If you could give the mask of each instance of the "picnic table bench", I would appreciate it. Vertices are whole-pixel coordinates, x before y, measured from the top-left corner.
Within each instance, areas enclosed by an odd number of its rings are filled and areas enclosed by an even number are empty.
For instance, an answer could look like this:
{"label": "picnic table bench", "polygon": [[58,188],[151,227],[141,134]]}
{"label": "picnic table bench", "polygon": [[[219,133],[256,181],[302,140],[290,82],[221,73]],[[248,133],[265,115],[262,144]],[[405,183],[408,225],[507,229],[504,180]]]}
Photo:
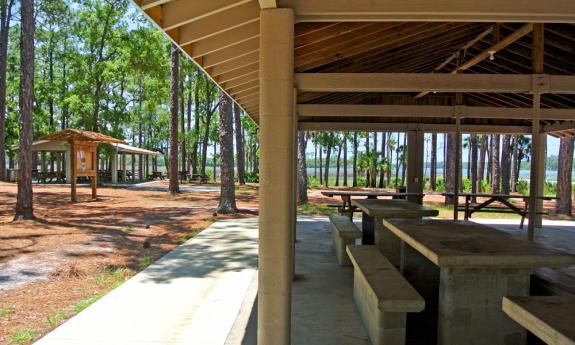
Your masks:
{"label": "picnic table bench", "polygon": [[329,217],[332,226],[333,238],[333,247],[335,251],[338,262],[341,266],[351,266],[351,262],[346,252],[346,246],[355,244],[356,239],[361,237],[361,231],[348,217],[342,216],[334,215]]}
{"label": "picnic table bench", "polygon": [[44,172],[36,170],[32,170],[32,178],[36,180],[39,184],[41,182],[45,184],[46,183],[51,183],[55,178],[57,182],[65,182],[65,174],[62,172]]}
{"label": "picnic table bench", "polygon": [[575,296],[522,296],[520,297],[504,297],[502,303],[502,309],[509,317],[528,330],[549,345],[575,345]]}
{"label": "picnic table bench", "polygon": [[353,299],[372,344],[377,345],[394,345],[405,344],[406,334],[406,312],[415,313],[423,311],[425,307],[425,301],[420,295],[375,246],[355,245],[349,245],[346,249],[354,267]]}
{"label": "picnic table bench", "polygon": [[[459,197],[465,197],[465,203],[461,206],[457,200],[457,209],[464,212],[464,219],[469,220],[473,213],[478,212],[503,213],[517,214],[521,216],[520,228],[523,228],[525,219],[528,215],[529,209],[529,196],[520,195],[504,194],[467,193],[460,193]],[[521,208],[511,202],[510,199],[518,199],[524,201],[524,207]],[[558,199],[555,197],[548,197],[545,196],[537,198],[539,199],[548,201]],[[484,198],[488,199],[480,203],[472,203],[472,200],[477,198]],[[443,196],[450,197],[454,197],[454,193],[442,193]],[[538,214],[547,214],[547,212],[538,212]],[[500,206],[494,205],[496,202]]]}

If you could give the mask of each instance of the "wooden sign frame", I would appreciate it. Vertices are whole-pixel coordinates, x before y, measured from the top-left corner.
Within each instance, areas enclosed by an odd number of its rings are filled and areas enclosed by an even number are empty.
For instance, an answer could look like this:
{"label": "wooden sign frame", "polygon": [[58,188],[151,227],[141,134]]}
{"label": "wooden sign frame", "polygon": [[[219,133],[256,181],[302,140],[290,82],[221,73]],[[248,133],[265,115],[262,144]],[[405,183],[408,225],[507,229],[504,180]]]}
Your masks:
{"label": "wooden sign frame", "polygon": [[77,202],[77,194],[76,190],[77,184],[77,177],[91,177],[92,196],[93,200],[97,198],[97,153],[98,143],[85,141],[71,141],[70,143],[72,172],[71,187],[71,198],[73,202]]}

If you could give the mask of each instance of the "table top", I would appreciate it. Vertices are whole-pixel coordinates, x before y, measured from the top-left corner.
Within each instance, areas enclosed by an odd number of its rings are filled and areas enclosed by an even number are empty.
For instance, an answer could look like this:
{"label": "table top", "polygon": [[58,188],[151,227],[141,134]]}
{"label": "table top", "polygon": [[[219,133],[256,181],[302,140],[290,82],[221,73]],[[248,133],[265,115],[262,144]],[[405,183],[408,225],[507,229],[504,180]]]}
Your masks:
{"label": "table top", "polygon": [[[497,197],[501,198],[514,199],[527,199],[531,197],[528,195],[506,194],[500,194],[478,193],[474,193],[462,192],[464,193],[459,193],[459,196],[474,197],[497,198]],[[540,196],[542,197],[538,197],[538,199],[546,200],[550,200],[559,199],[556,197]],[[453,197],[455,193],[449,192],[445,192],[441,194],[444,196]]]}
{"label": "table top", "polygon": [[390,200],[376,199],[362,199],[358,200],[352,200],[352,204],[356,206],[369,216],[373,217],[390,218],[394,217],[409,218],[432,217],[436,216],[440,213],[437,210],[420,205],[416,203],[405,200],[400,200],[394,199]]}
{"label": "table top", "polygon": [[405,192],[383,191],[357,191],[335,190],[325,190],[320,192],[321,194],[329,197],[338,196],[364,196],[368,197],[389,196],[413,196],[417,197],[417,195],[421,197],[425,195],[420,193]]}
{"label": "table top", "polygon": [[575,310],[575,296],[525,296],[521,297],[503,297],[502,310],[518,323],[539,337],[548,344],[565,345],[571,345],[575,344]]}
{"label": "table top", "polygon": [[557,250],[546,248],[539,244],[525,240],[518,239],[491,227],[467,221],[462,221],[427,219],[384,219],[382,224],[407,244],[422,254],[439,267],[468,268],[494,268],[498,269],[515,268],[534,269],[540,267],[563,267],[575,265],[575,255]]}

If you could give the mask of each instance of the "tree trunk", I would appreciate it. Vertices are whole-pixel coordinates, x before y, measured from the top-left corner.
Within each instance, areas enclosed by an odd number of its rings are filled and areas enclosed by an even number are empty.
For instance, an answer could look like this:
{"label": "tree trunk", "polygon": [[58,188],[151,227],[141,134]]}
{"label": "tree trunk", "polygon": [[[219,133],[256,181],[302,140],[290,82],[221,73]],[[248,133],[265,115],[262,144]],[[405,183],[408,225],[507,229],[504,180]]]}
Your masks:
{"label": "tree trunk", "polygon": [[178,160],[178,91],[179,63],[179,50],[177,46],[172,43],[171,48],[171,83],[170,87],[171,95],[171,100],[170,109],[171,113],[170,134],[169,168],[169,192],[173,195],[179,192]]}
{"label": "tree trunk", "polygon": [[217,163],[217,144],[214,140],[213,147],[212,166],[212,178],[213,182],[216,182],[217,180],[217,173],[216,169]]}
{"label": "tree trunk", "polygon": [[375,158],[372,162],[372,168],[371,166],[372,174],[370,184],[372,188],[376,188],[377,178],[377,155],[378,139],[377,141],[378,133],[374,131],[373,136],[373,148],[372,152]]}
{"label": "tree trunk", "polygon": [[[370,152],[370,139],[369,132],[366,132],[366,136],[365,145],[366,155],[369,156]],[[370,171],[369,167],[367,167],[366,174],[366,187],[369,187],[371,184],[370,175]]]}
{"label": "tree trunk", "polygon": [[339,182],[340,168],[342,148],[340,145],[338,148],[338,152],[336,162],[336,175],[335,186],[339,186]]}
{"label": "tree trunk", "polygon": [[196,82],[194,88],[194,109],[195,113],[194,118],[194,135],[193,142],[191,163],[192,167],[192,174],[198,174],[198,154],[200,135],[200,121],[199,98],[201,77],[202,73],[198,73],[196,77]]}
{"label": "tree trunk", "polygon": [[11,11],[13,0],[10,0],[8,5],[7,1],[2,1],[0,11],[0,181],[3,181],[7,179],[5,162],[6,158],[5,155],[6,149],[5,144],[6,100],[6,78],[7,76],[6,71],[8,52],[8,42],[10,25]]}
{"label": "tree trunk", "polygon": [[181,171],[184,172],[186,171],[186,163],[187,159],[186,146],[187,145],[186,138],[186,130],[185,125],[186,121],[185,116],[186,116],[185,105],[185,95],[184,80],[183,76],[180,81],[180,104],[181,110],[180,108],[181,118],[180,125],[181,135],[180,135],[182,139],[181,144],[181,164],[180,162]]}
{"label": "tree trunk", "polygon": [[471,171],[471,193],[477,193],[478,189],[478,170],[477,172],[478,166],[478,142],[476,134],[470,134],[470,147],[471,153],[470,151]]}
{"label": "tree trunk", "polygon": [[[456,133],[448,133],[446,140],[446,158],[444,162],[445,178],[446,178],[445,183],[447,193],[448,192],[455,193],[455,175],[457,167],[456,164]],[[453,198],[446,198],[446,205],[453,204]]]}
{"label": "tree trunk", "polygon": [[572,215],[572,179],[573,165],[574,143],[574,138],[561,138],[560,143],[558,159],[557,184],[557,188],[556,197],[558,198],[556,203],[555,212],[559,214]]}
{"label": "tree trunk", "polygon": [[435,191],[437,186],[437,172],[436,174],[437,168],[437,133],[432,133],[431,137],[431,141],[430,164],[430,187],[432,191]]}
{"label": "tree trunk", "polygon": [[318,144],[316,141],[314,144],[314,178],[317,178],[317,167],[318,149]]}
{"label": "tree trunk", "polygon": [[241,110],[239,106],[235,105],[234,106],[235,133],[237,156],[237,161],[238,181],[240,185],[245,185],[245,169],[244,148],[243,133],[241,121]]}
{"label": "tree trunk", "polygon": [[352,181],[352,185],[353,187],[357,187],[357,165],[358,145],[358,137],[357,132],[353,132],[353,152]]}
{"label": "tree trunk", "polygon": [[500,139],[500,135],[492,135],[491,150],[491,167],[492,171],[491,175],[492,175],[491,179],[492,193],[500,193],[500,170],[499,153],[500,145],[499,143]]}
{"label": "tree trunk", "polygon": [[325,169],[324,178],[324,184],[326,188],[329,187],[329,173],[331,150],[332,149],[331,144],[329,144],[327,145],[326,154],[326,161],[324,169]]}
{"label": "tree trunk", "polygon": [[307,178],[306,155],[306,150],[307,142],[304,131],[299,131],[298,134],[298,179],[297,200],[298,204],[304,204],[308,202],[308,198],[307,191],[308,187]]}
{"label": "tree trunk", "polygon": [[[187,134],[185,137],[185,144],[187,148],[190,148],[190,142],[192,127],[192,79],[193,79],[190,75],[188,82],[188,87],[187,110]],[[188,153],[187,164],[185,170],[189,173],[191,173],[191,161],[193,157],[192,153]]]}
{"label": "tree trunk", "polygon": [[16,209],[14,220],[29,219],[34,219],[33,208],[32,169],[33,114],[34,98],[34,52],[34,34],[35,30],[34,11],[34,0],[21,0],[21,23],[20,46],[20,90],[19,92],[20,118],[19,153],[20,157]]}
{"label": "tree trunk", "polygon": [[319,148],[319,171],[320,185],[323,185],[323,175],[322,166],[323,162],[322,157],[322,146],[320,143]]}
{"label": "tree trunk", "polygon": [[512,192],[517,192],[517,188],[518,176],[519,170],[517,169],[518,165],[518,158],[519,150],[518,139],[517,135],[513,135],[512,138],[512,163],[511,184],[511,188]]}
{"label": "tree trunk", "polygon": [[220,152],[220,176],[221,186],[220,201],[217,209],[217,213],[228,214],[236,213],[237,209],[235,199],[234,166],[234,143],[233,124],[234,120],[233,109],[233,101],[224,92],[220,92],[220,100],[219,104],[220,114],[220,126],[219,130]]}
{"label": "tree trunk", "polygon": [[402,172],[401,185],[404,186],[405,186],[406,167],[406,163],[405,158],[406,160],[406,156],[407,142],[406,144],[407,137],[406,133],[404,133],[403,140],[403,145],[401,161],[402,167]]}
{"label": "tree trunk", "polygon": [[[386,132],[382,132],[381,151],[381,162],[384,162],[386,155],[385,153],[386,149]],[[379,188],[384,188],[385,186],[385,182],[384,184],[385,179],[385,175],[384,166],[381,166],[379,177]]]}
{"label": "tree trunk", "polygon": [[400,134],[398,131],[397,135],[397,139],[396,158],[395,175],[395,179],[394,184],[397,188],[398,185],[399,179],[400,157],[399,151],[400,139]]}
{"label": "tree trunk", "polygon": [[511,135],[503,135],[502,145],[501,166],[501,190],[503,194],[509,194],[511,191],[510,185],[511,173]]}
{"label": "tree trunk", "polygon": [[484,179],[485,167],[485,163],[487,148],[487,135],[483,134],[482,136],[481,134],[480,149],[479,155],[477,183],[478,183],[478,190],[479,192],[483,192],[482,187],[482,183]]}
{"label": "tree trunk", "polygon": [[347,169],[348,165],[348,160],[347,153],[348,155],[347,142],[347,138],[344,134],[343,141],[343,185],[347,187],[348,185],[348,173]]}

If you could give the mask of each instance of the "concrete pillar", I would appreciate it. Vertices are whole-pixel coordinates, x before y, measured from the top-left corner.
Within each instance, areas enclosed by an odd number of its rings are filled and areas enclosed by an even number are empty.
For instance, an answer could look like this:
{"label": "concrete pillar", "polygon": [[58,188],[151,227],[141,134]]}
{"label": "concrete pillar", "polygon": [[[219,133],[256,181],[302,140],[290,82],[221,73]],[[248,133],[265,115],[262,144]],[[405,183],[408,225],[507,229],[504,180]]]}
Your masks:
{"label": "concrete pillar", "polygon": [[72,148],[68,147],[65,153],[65,169],[66,179],[66,183],[70,184],[72,181],[72,164],[71,153],[71,149]]}
{"label": "concrete pillar", "polygon": [[[422,194],[424,185],[424,178],[423,174],[424,168],[424,131],[407,131],[407,192]],[[408,200],[422,204],[422,197],[408,197]]]}
{"label": "concrete pillar", "polygon": [[114,147],[114,152],[112,156],[112,161],[111,172],[112,178],[111,176],[112,182],[111,180],[112,184],[117,184],[118,180],[118,176],[117,172],[118,168],[118,156],[117,149],[118,148]]}
{"label": "concrete pillar", "polygon": [[293,256],[293,193],[294,185],[293,172],[295,168],[293,156],[296,134],[294,130],[293,87],[294,59],[294,15],[292,9],[269,9],[260,11],[260,143],[261,147],[260,184],[258,306],[258,345],[290,345],[291,319],[291,292]]}

